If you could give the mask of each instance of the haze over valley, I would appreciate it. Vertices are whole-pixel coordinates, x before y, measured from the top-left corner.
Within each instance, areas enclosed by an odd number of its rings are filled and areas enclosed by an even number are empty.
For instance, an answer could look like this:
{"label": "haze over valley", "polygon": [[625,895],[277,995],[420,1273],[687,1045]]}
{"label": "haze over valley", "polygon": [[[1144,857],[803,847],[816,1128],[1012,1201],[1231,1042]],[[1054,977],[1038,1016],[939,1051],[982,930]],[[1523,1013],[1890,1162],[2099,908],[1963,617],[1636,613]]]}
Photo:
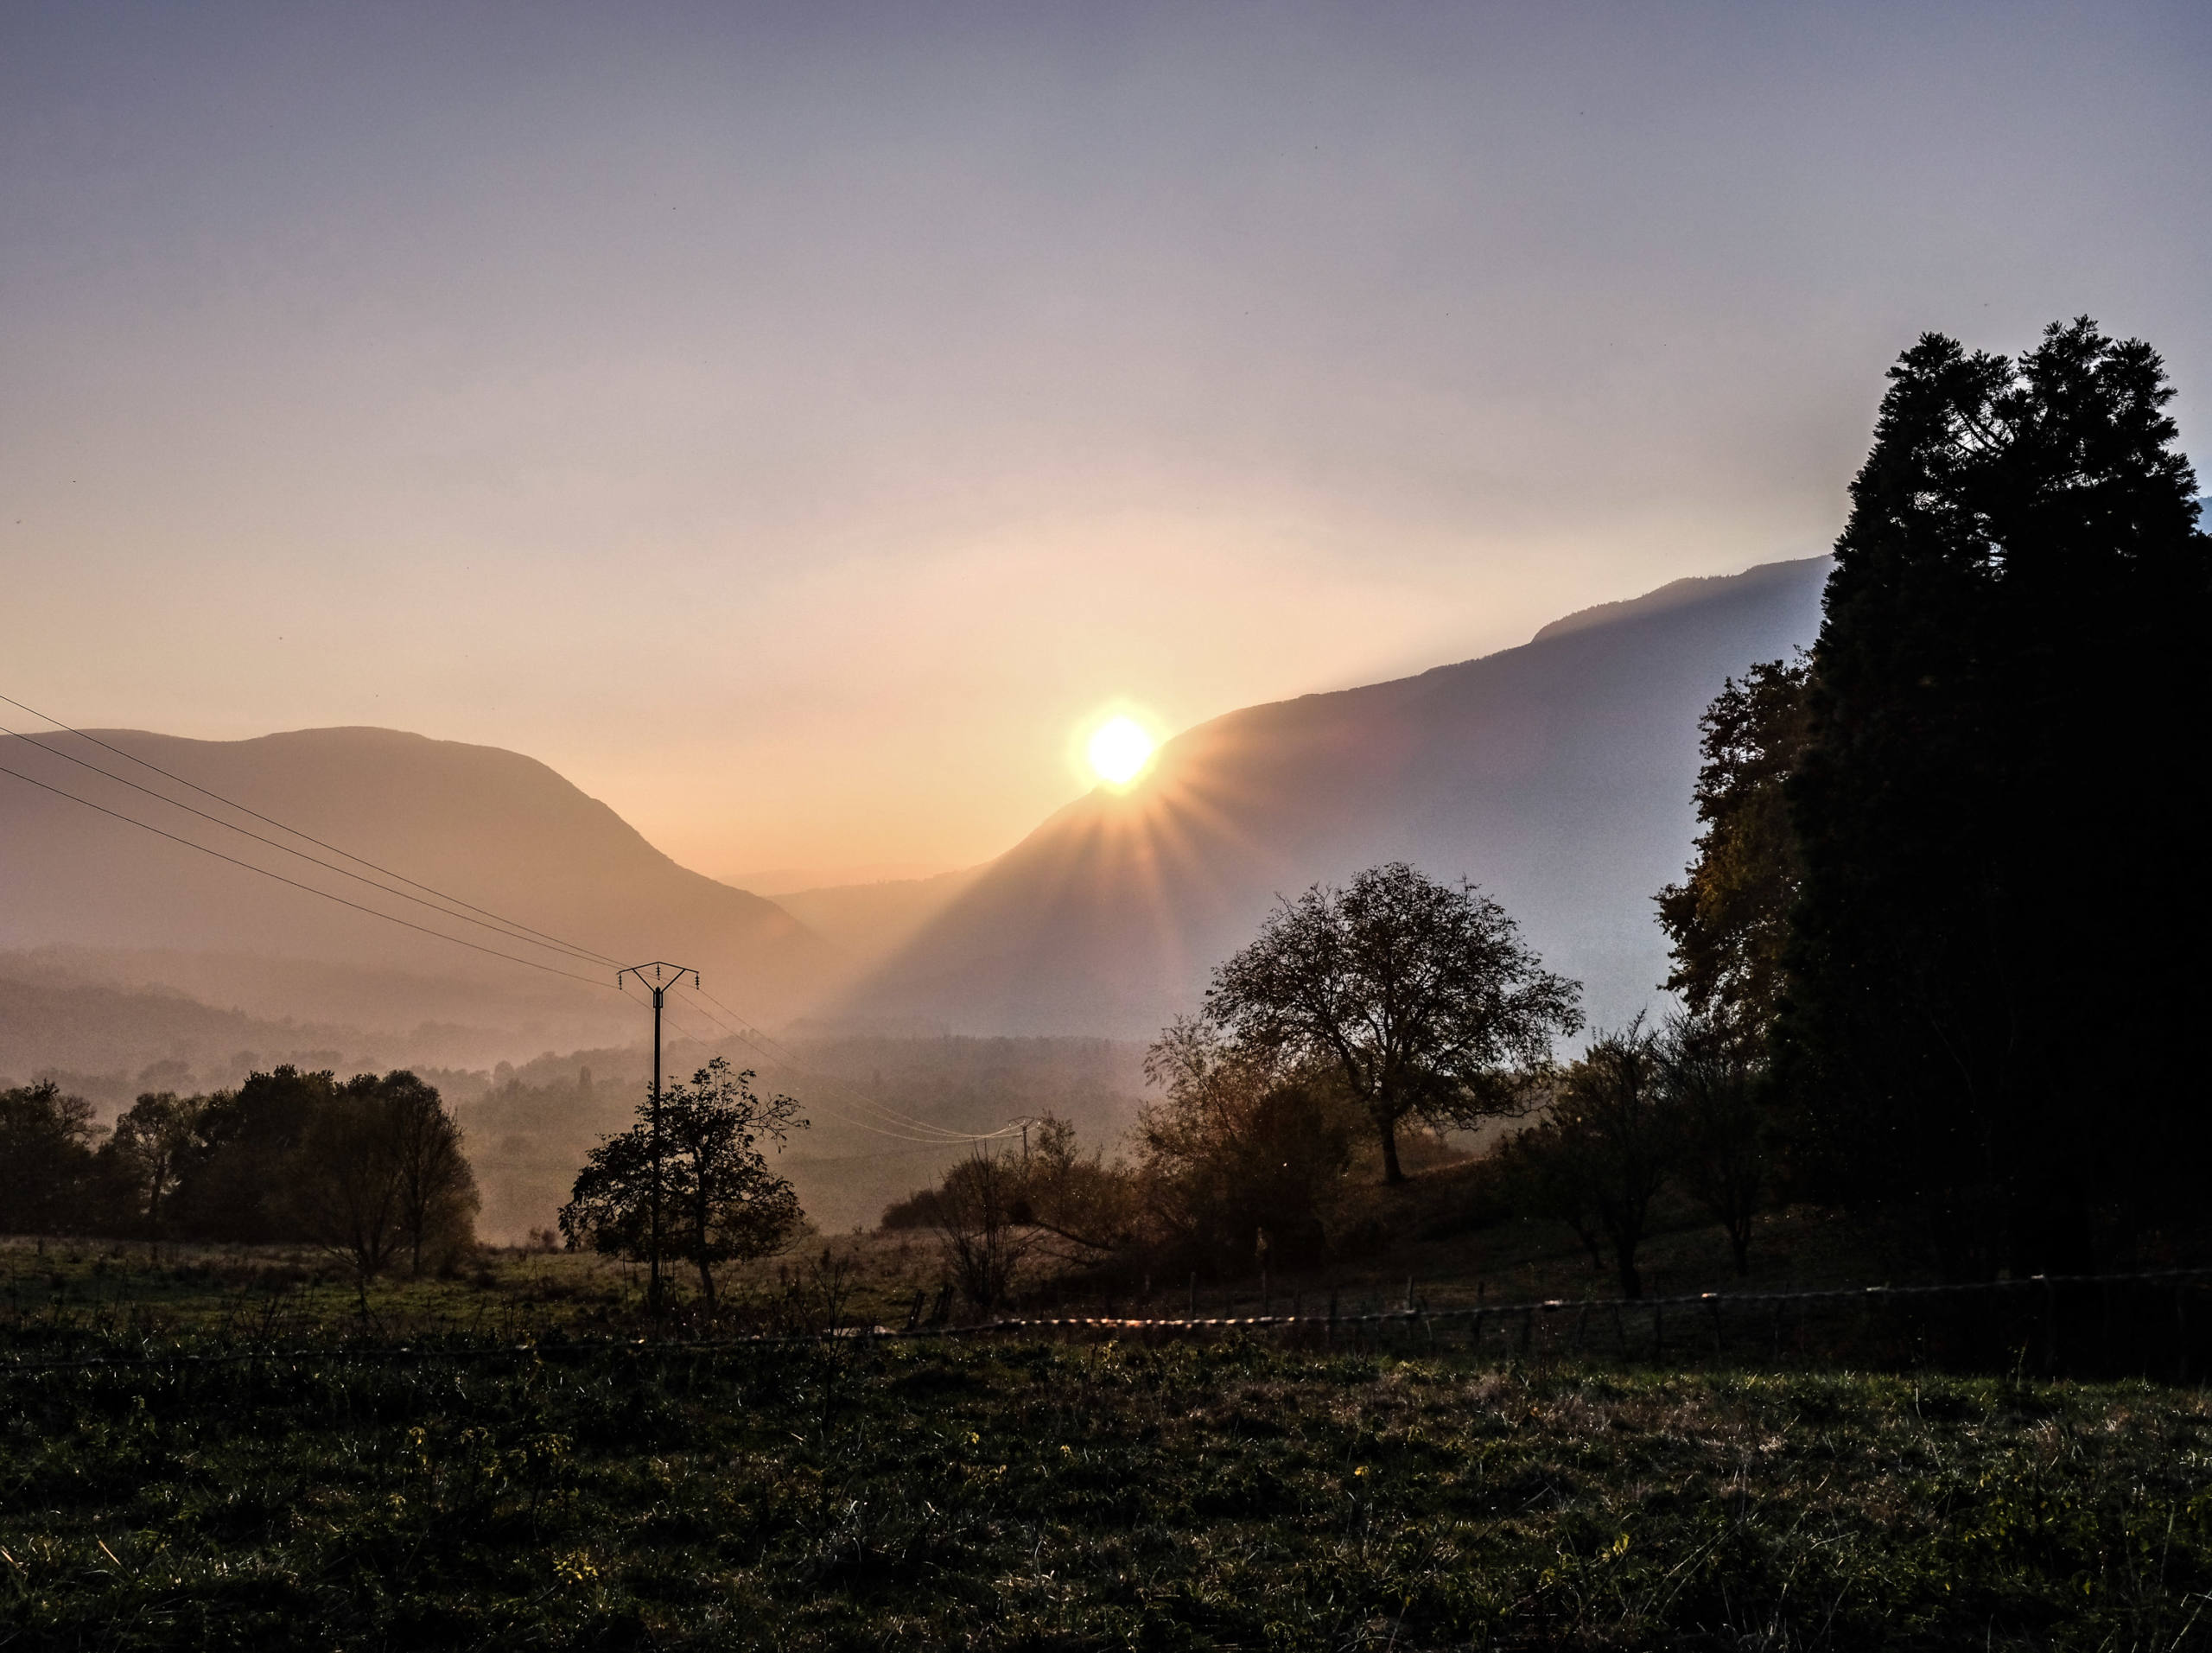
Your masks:
{"label": "haze over valley", "polygon": [[17,0],[0,21],[0,1643],[40,1648],[1269,1649],[2194,1648],[2212,1637],[2212,1097],[2190,1034],[2212,995],[2208,826],[2212,550],[2200,455],[2212,377],[2212,10],[2201,0],[1176,5],[1149,0],[323,5]]}
{"label": "haze over valley", "polygon": [[[1827,561],[1815,558],[1686,582],[1553,622],[1522,647],[1404,680],[1235,713],[1176,736],[1128,790],[1100,785],[987,865],[945,874],[758,896],[687,872],[544,766],[516,753],[374,729],[302,731],[225,743],[115,730],[0,741],[5,766],[289,881],[287,885],[28,785],[0,795],[0,1078],[54,1073],[112,1109],[143,1089],[233,1085],[257,1066],[419,1069],[466,1103],[494,1094],[517,1070],[559,1085],[588,1067],[593,1085],[554,1122],[503,1117],[483,1168],[494,1234],[549,1227],[563,1165],[620,1119],[645,1071],[646,1011],[614,993],[609,958],[662,955],[699,970],[711,1000],[689,999],[670,1033],[676,1064],[721,1047],[817,1106],[794,1171],[810,1206],[839,1226],[865,1218],[955,1152],[897,1142],[857,1095],[953,1131],[988,1131],[1044,1107],[1040,1084],[1095,1136],[1111,1139],[1135,1117],[1142,1043],[1195,1004],[1205,975],[1281,897],[1393,857],[1480,884],[1510,905],[1547,959],[1587,983],[1593,1014],[1616,1022],[1653,1003],[1668,963],[1649,898],[1688,855],[1698,715],[1725,677],[1810,642]],[[858,1069],[849,1057],[854,1038],[937,1046]],[[773,1036],[753,1046],[732,1035],[737,1016]],[[461,921],[478,911],[514,916],[499,927]],[[1071,1061],[1084,1082],[1038,1079]],[[406,929],[311,890],[423,926]]]}

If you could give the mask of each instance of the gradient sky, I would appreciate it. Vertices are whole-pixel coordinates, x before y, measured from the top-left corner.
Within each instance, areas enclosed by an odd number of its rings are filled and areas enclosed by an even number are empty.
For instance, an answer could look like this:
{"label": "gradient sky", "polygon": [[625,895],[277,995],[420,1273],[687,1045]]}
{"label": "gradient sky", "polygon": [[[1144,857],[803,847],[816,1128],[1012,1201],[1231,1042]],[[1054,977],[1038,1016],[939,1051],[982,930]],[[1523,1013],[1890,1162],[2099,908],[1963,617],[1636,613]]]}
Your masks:
{"label": "gradient sky", "polygon": [[2212,387],[2212,6],[1114,5],[5,7],[0,21],[0,690],[76,721],[216,737],[373,722],[541,756],[701,871],[967,863],[998,852],[1077,791],[1069,735],[1091,713],[1126,701],[1169,730],[1249,703],[1397,674],[1513,644],[1562,612],[1666,582],[1825,549],[1892,356],[1926,327],[2015,350],[2050,318],[2086,311],[2165,353],[2187,439]]}

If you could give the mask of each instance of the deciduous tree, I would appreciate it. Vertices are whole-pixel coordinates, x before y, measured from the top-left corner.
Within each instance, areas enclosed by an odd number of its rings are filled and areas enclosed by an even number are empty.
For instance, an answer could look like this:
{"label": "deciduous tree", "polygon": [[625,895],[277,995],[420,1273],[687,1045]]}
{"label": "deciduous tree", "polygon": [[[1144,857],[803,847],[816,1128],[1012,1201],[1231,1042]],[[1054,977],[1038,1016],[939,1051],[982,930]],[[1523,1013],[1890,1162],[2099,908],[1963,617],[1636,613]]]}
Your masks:
{"label": "deciduous tree", "polygon": [[54,1081],[43,1082],[0,1091],[0,1232],[35,1233],[73,1231],[84,1226],[98,1131],[89,1102],[63,1092]]}
{"label": "deciduous tree", "polygon": [[1209,1022],[1184,1019],[1173,1025],[1147,1054],[1146,1074],[1165,1094],[1141,1109],[1135,1135],[1138,1181],[1151,1222],[1171,1249],[1217,1264],[1243,1265],[1255,1257],[1259,1234],[1266,1231],[1272,1260],[1293,1267],[1314,1262],[1326,1250],[1326,1220],[1349,1164],[1361,1116],[1326,1067],[1286,1068],[1262,1049],[1233,1044]]}
{"label": "deciduous tree", "polygon": [[1443,885],[1402,861],[1368,868],[1341,889],[1317,885],[1271,915],[1254,942],[1217,968],[1204,1001],[1208,1020],[1285,1073],[1308,1067],[1331,1071],[1361,1109],[1378,1138],[1387,1182],[1402,1183],[1396,1131],[1409,1116],[1438,1124],[1466,1125],[1520,1108],[1516,1074],[1549,1061],[1554,1037],[1580,1029],[1579,984],[1546,971],[1502,907],[1468,883]]}
{"label": "deciduous tree", "polygon": [[165,1205],[180,1184],[194,1153],[200,1146],[200,1128],[209,1104],[206,1097],[179,1097],[175,1091],[142,1094],[118,1122],[109,1140],[101,1148],[130,1203],[130,1212],[156,1250],[164,1235]]}
{"label": "deciduous tree", "polygon": [[[687,1082],[664,1089],[661,1102],[661,1192],[664,1250],[695,1265],[709,1313],[715,1304],[715,1266],[721,1262],[772,1254],[789,1243],[802,1227],[804,1214],[790,1182],[770,1169],[763,1145],[784,1143],[790,1131],[806,1128],[793,1098],[779,1094],[764,1099],[754,1091],[753,1071],[734,1071],[718,1056]],[[639,1261],[649,1256],[655,1187],[651,1095],[647,1095],[632,1128],[593,1149],[558,1219],[567,1244]]]}
{"label": "deciduous tree", "polygon": [[1737,1275],[1748,1275],[1751,1227],[1771,1188],[1770,1126],[1764,1072],[1734,1027],[1681,1017],[1669,1023],[1660,1049],[1678,1141],[1675,1166],[1681,1185],[1727,1234]]}
{"label": "deciduous tree", "polygon": [[1643,1294],[1637,1254],[1648,1226],[1650,1205],[1673,1168],[1680,1148],[1679,1119],[1669,1086],[1664,1042],[1638,1018],[1624,1029],[1595,1036],[1583,1056],[1561,1074],[1547,1119],[1522,1137],[1519,1153],[1533,1160],[1539,1183],[1563,1212],[1571,1210],[1586,1246],[1593,1230],[1603,1235],[1611,1252],[1622,1294],[1632,1298]]}

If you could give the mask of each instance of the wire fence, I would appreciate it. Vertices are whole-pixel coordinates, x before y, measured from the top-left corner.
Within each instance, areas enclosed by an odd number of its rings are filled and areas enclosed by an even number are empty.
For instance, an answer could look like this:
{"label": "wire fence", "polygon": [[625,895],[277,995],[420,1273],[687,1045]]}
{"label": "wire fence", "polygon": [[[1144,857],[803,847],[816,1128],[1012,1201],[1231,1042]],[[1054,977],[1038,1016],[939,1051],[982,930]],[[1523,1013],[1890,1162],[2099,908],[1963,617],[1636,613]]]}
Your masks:
{"label": "wire fence", "polygon": [[1325,1312],[1175,1316],[1103,1314],[1003,1315],[961,1325],[950,1322],[949,1293],[927,1314],[918,1293],[904,1326],[846,1325],[709,1338],[613,1338],[282,1345],[255,1344],[216,1350],[174,1347],[0,1361],[0,1376],[135,1367],[296,1366],[308,1364],[524,1361],[625,1355],[691,1355],[830,1344],[1099,1335],[1162,1340],[1267,1335],[1321,1348],[1411,1350],[1533,1360],[1567,1357],[1688,1365],[1703,1363],[1954,1367],[2088,1376],[2139,1376],[2183,1383],[2212,1370],[2212,1313],[2195,1300],[2212,1282],[2212,1267],[2115,1274],[2036,1276],[1988,1281],[1568,1299],[1432,1307],[1411,1284],[1399,1307],[1345,1309],[1333,1293]]}

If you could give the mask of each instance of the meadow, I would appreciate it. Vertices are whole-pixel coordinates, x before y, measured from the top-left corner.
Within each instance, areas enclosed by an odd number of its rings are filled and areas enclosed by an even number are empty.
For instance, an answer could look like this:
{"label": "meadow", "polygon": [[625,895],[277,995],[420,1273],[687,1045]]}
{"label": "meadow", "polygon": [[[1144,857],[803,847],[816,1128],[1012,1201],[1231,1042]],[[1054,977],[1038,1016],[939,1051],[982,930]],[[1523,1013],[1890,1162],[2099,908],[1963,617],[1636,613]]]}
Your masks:
{"label": "meadow", "polygon": [[415,1284],[413,1339],[398,1353],[400,1289],[370,1307],[297,1258],[170,1261],[166,1304],[143,1262],[17,1246],[0,1393],[0,1617],[11,1647],[981,1647],[984,1648],[2183,1647],[2212,1641],[2212,1407],[2196,1389],[1910,1371],[1672,1369],[1422,1346],[1287,1347],[1253,1336],[1210,1342],[999,1336],[907,1341],[845,1337],[689,1349],[640,1341],[619,1322],[627,1277],[577,1259],[506,1256],[501,1290],[466,1280]]}

